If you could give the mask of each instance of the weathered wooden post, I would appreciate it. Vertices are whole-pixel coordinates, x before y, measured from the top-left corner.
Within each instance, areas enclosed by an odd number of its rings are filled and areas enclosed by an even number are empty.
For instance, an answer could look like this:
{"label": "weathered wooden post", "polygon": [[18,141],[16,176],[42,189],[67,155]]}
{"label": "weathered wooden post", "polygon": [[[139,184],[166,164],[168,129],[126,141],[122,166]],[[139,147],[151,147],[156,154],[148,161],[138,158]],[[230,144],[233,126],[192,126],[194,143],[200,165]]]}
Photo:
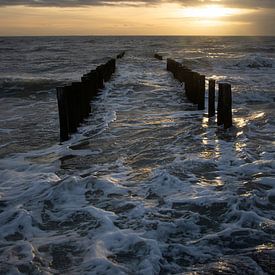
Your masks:
{"label": "weathered wooden post", "polygon": [[84,106],[82,88],[82,83],[80,82],[73,82],[71,86],[72,91],[74,99],[74,108],[75,114],[76,126],[79,126],[82,121],[83,121],[84,117]]}
{"label": "weathered wooden post", "polygon": [[67,97],[66,92],[64,87],[57,87],[56,89],[57,93],[57,97],[59,114],[60,134],[60,143],[69,139],[69,131],[68,112],[68,108]]}
{"label": "weathered wooden post", "polygon": [[89,82],[86,77],[83,76],[81,79],[82,85],[82,91],[84,99],[83,99],[85,111],[84,112],[84,118],[88,117],[90,112],[91,112],[91,108],[90,103],[91,99],[91,95]]}
{"label": "weathered wooden post", "polygon": [[163,60],[163,57],[157,53],[155,53],[154,55],[154,59],[155,58],[159,60]]}
{"label": "weathered wooden post", "polygon": [[197,98],[198,106],[198,110],[204,110],[205,108],[205,75],[198,75],[198,85]]}
{"label": "weathered wooden post", "polygon": [[175,61],[169,58],[167,60],[167,70],[173,73],[174,77],[178,66],[178,62]]}
{"label": "weathered wooden post", "polygon": [[116,58],[115,60],[114,58],[110,60],[111,64],[111,70],[112,68],[111,72],[112,74],[115,73],[116,67]]}
{"label": "weathered wooden post", "polygon": [[67,97],[68,107],[68,115],[69,129],[69,133],[73,133],[77,132],[78,121],[77,120],[77,111],[75,107],[76,97],[76,92],[75,94],[73,88],[70,84],[70,86],[64,86]]}
{"label": "weathered wooden post", "polygon": [[219,83],[219,90],[218,107],[217,124],[220,125],[224,124],[224,129],[229,129],[232,125],[232,98],[231,85],[227,83]]}
{"label": "weathered wooden post", "polygon": [[219,86],[218,93],[218,98],[217,115],[217,125],[219,126],[223,124],[224,124],[224,117],[223,108],[224,110],[223,103],[224,103],[223,98],[223,87],[225,87],[221,84],[223,83],[219,83],[218,88]]}
{"label": "weathered wooden post", "polygon": [[118,59],[120,59],[124,57],[125,53],[125,51],[122,52],[115,57]]}
{"label": "weathered wooden post", "polygon": [[111,59],[104,65],[103,74],[104,80],[105,82],[109,81],[112,75],[115,71],[115,59]]}
{"label": "weathered wooden post", "polygon": [[224,129],[227,129],[231,127],[233,123],[232,122],[232,96],[231,85],[227,83],[225,83],[223,89],[223,98],[224,116]]}
{"label": "weathered wooden post", "polygon": [[99,79],[99,75],[97,71],[96,70],[92,70],[86,75],[85,75],[89,84],[89,88],[90,98],[91,100],[97,93],[99,88],[102,88],[103,83],[101,83],[102,81],[102,79]]}
{"label": "weathered wooden post", "polygon": [[172,60],[168,58],[167,61],[167,68],[166,66],[167,71],[170,71],[171,73],[172,61]]}
{"label": "weathered wooden post", "polygon": [[98,89],[100,89],[104,88],[104,65],[101,65],[96,68],[97,74],[97,83]]}
{"label": "weathered wooden post", "polygon": [[208,96],[208,116],[209,118],[215,116],[215,80],[213,79],[209,79]]}
{"label": "weathered wooden post", "polygon": [[194,72],[190,71],[187,76],[185,82],[185,90],[186,96],[188,100],[192,101],[192,89],[193,77],[193,73]]}
{"label": "weathered wooden post", "polygon": [[198,104],[198,100],[200,85],[200,77],[199,73],[196,72],[192,72],[191,77],[190,97],[191,101],[195,104]]}

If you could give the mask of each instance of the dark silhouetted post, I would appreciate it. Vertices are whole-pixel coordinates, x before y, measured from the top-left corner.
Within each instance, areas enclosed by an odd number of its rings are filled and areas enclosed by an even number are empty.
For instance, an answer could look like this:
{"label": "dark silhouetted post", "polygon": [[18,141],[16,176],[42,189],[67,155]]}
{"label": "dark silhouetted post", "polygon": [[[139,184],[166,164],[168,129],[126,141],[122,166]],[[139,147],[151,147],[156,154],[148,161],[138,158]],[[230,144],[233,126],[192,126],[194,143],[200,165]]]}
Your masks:
{"label": "dark silhouetted post", "polygon": [[223,97],[223,90],[224,88],[223,83],[219,83],[218,88],[219,86],[218,93],[218,98],[217,115],[217,125],[219,126],[224,124],[224,116],[223,109],[224,109],[223,102],[224,104]]}
{"label": "dark silhouetted post", "polygon": [[163,60],[163,57],[160,55],[156,53],[154,54],[154,58],[155,58],[159,60]]}
{"label": "dark silhouetted post", "polygon": [[104,76],[105,64],[103,65],[101,65],[96,68],[97,74],[97,84],[99,85],[97,85],[99,89],[105,88],[104,87]]}
{"label": "dark silhouetted post", "polygon": [[224,129],[229,129],[232,125],[232,98],[231,85],[227,83],[219,83],[219,92],[218,105],[218,109],[217,124],[220,125],[224,124]]}
{"label": "dark silhouetted post", "polygon": [[232,96],[231,85],[226,83],[224,84],[223,85],[223,99],[224,117],[224,129],[227,129],[231,127],[232,125]]}
{"label": "dark silhouetted post", "polygon": [[209,118],[215,116],[215,80],[213,79],[209,79],[209,83],[208,96],[208,116]]}
{"label": "dark silhouetted post", "polygon": [[204,110],[205,108],[205,76],[203,75],[199,75],[198,78],[199,85],[198,86],[197,98],[198,104],[198,110]]}
{"label": "dark silhouetted post", "polygon": [[57,87],[56,89],[57,93],[57,97],[59,114],[60,134],[60,143],[69,139],[69,129],[68,114],[68,110],[67,97],[66,92],[64,87]]}
{"label": "dark silhouetted post", "polygon": [[116,56],[118,60],[119,59],[120,59],[124,57],[125,53],[125,51],[122,52]]}
{"label": "dark silhouetted post", "polygon": [[77,119],[77,110],[75,104],[77,102],[76,95],[72,86],[72,85],[68,86],[65,86],[68,101],[68,105],[69,123],[69,131],[70,133],[74,133],[77,132],[77,127],[79,123]]}
{"label": "dark silhouetted post", "polygon": [[75,118],[77,126],[83,121],[85,115],[84,114],[85,110],[84,105],[84,101],[83,103],[84,98],[83,94],[82,83],[80,82],[73,82],[71,86],[72,91],[74,99],[74,104]]}
{"label": "dark silhouetted post", "polygon": [[199,97],[200,83],[200,77],[199,73],[195,72],[192,72],[191,77],[191,86],[190,97],[191,101],[195,104],[198,104]]}

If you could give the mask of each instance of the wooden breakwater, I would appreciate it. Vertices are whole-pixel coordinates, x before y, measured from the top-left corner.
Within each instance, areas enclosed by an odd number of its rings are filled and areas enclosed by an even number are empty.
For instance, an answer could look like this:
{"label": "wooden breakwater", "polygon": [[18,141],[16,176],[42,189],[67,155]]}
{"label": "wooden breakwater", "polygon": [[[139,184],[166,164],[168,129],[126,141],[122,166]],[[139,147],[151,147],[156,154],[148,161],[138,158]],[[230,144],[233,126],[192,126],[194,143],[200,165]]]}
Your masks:
{"label": "wooden breakwater", "polygon": [[[57,92],[57,97],[59,114],[60,134],[60,140],[61,142],[65,141],[69,139],[71,134],[76,133],[78,127],[89,115],[91,111],[90,101],[97,95],[98,91],[104,87],[104,82],[109,81],[116,68],[116,59],[111,59],[104,64],[100,65],[93,70],[86,74],[81,77],[81,81],[72,83],[68,85],[56,88]],[[116,58],[122,58],[125,54],[125,52],[121,52]]]}
{"label": "wooden breakwater", "polygon": [[[171,59],[167,59],[167,70],[171,72],[178,81],[185,84],[185,92],[186,96],[192,103],[197,104],[199,110],[205,110],[205,88],[206,80],[205,76],[198,73],[184,66],[178,62]],[[232,100],[231,85],[227,83],[219,83],[218,99],[217,116],[217,125],[224,125],[224,129],[230,128],[232,125]],[[214,79],[210,79],[208,83],[209,83],[208,110],[208,117],[212,117],[215,116],[215,87],[216,83]]]}

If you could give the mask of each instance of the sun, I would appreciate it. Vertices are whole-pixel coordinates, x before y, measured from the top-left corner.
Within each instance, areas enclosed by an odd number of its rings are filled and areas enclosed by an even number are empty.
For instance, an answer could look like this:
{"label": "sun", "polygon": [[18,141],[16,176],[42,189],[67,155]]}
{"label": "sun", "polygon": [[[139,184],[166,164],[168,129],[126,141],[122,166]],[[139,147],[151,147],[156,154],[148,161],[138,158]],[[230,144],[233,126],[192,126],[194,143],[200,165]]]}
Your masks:
{"label": "sun", "polygon": [[179,12],[182,17],[190,18],[213,19],[217,18],[222,17],[230,16],[243,13],[241,9],[233,8],[229,8],[217,5],[209,5],[211,6],[195,7],[185,8],[180,10]]}

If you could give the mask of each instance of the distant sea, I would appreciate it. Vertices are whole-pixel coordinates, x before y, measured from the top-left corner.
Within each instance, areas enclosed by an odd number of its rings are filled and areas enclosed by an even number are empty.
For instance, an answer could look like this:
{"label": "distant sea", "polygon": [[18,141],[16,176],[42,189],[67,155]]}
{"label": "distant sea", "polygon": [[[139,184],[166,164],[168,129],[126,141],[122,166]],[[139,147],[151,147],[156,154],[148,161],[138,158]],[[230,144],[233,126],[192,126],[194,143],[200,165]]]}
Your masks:
{"label": "distant sea", "polygon": [[[154,37],[146,36],[88,37],[0,37],[0,274],[216,274],[274,274],[275,198],[275,37]],[[125,49],[127,55],[117,62],[117,71],[92,103],[92,114],[70,141],[59,144],[59,127],[55,87],[79,80],[82,75]],[[183,88],[166,70],[165,58],[173,58],[190,68],[216,80],[231,83],[233,91],[233,108],[234,128],[226,132],[217,128],[214,119],[208,120],[207,111],[198,111],[184,96]],[[156,52],[164,56],[164,61],[155,60],[152,55]]]}

